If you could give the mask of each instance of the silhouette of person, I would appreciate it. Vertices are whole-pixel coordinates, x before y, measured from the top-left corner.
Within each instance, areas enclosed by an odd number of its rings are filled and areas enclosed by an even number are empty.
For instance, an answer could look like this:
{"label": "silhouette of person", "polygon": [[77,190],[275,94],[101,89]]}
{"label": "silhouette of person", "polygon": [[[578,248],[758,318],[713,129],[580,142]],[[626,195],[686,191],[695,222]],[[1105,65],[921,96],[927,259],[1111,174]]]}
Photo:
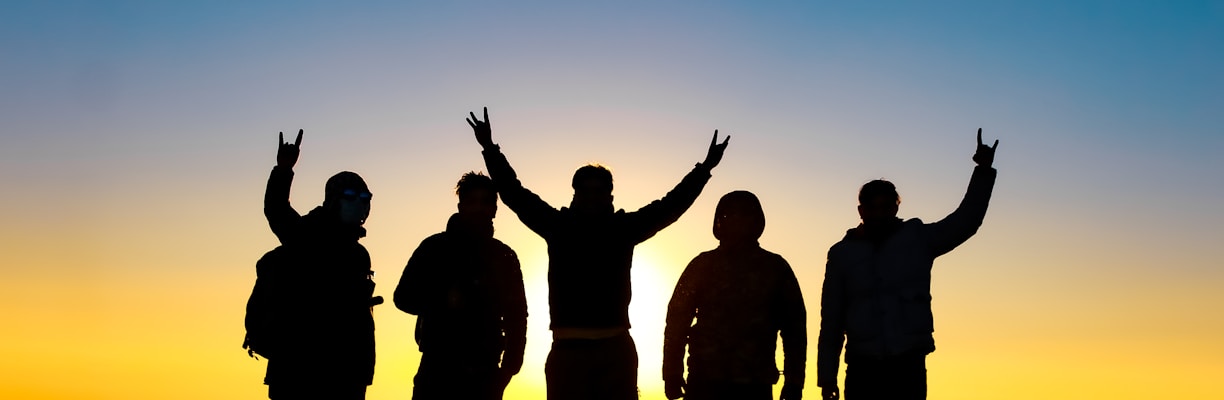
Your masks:
{"label": "silhouette of person", "polygon": [[927,390],[925,357],[935,350],[930,288],[931,270],[935,258],[948,253],[976,233],[985,216],[997,172],[992,166],[998,140],[991,146],[983,145],[979,128],[977,135],[977,149],[973,159],[976,163],[965,196],[956,210],[940,221],[928,224],[916,218],[903,221],[896,216],[901,199],[892,183],[880,179],[869,182],[860,189],[858,210],[862,221],[829,250],[821,303],[821,325],[818,341],[818,384],[825,399],[837,399],[840,395],[836,379],[843,342],[845,346],[846,377],[845,392],[855,400],[874,399],[925,399]]}
{"label": "silhouette of person", "polygon": [[497,209],[497,192],[490,177],[470,171],[457,183],[458,211],[449,218],[445,231],[426,238],[415,250],[408,262],[394,294],[394,303],[401,311],[418,315],[414,337],[423,356],[414,381],[413,400],[446,399],[500,400],[505,387],[522,366],[526,335],[527,308],[521,271],[516,252],[493,237],[493,222]]}
{"label": "silhouette of person", "polygon": [[485,108],[483,122],[470,112],[468,122],[482,148],[486,165],[503,201],[525,225],[546,241],[549,255],[548,281],[549,285],[550,324],[554,339],[545,366],[548,400],[637,399],[637,357],[635,343],[629,333],[628,308],[631,296],[630,271],[633,249],[678,219],[694,202],[710,178],[710,171],[720,162],[728,141],[718,144],[716,130],[704,161],[698,164],[663,198],[632,212],[613,209],[613,182],[611,172],[602,166],[588,165],[578,169],[571,180],[574,193],[570,206],[556,209],[523,186],[498,146],[492,140],[488,114]]}
{"label": "silhouette of person", "polygon": [[325,202],[303,216],[293,209],[289,201],[290,189],[303,133],[300,129],[295,143],[285,143],[281,134],[276,166],[272,170],[265,193],[264,212],[273,233],[277,236],[286,255],[285,265],[281,266],[275,310],[278,329],[286,333],[279,338],[277,355],[269,356],[265,382],[269,387],[269,399],[364,399],[366,387],[372,383],[375,361],[374,324],[371,307],[381,301],[381,297],[372,297],[374,286],[369,254],[358,241],[366,233],[362,225],[369,214],[371,195],[365,182],[358,174],[346,171],[335,174],[325,183]]}
{"label": "silhouette of person", "polygon": [[[690,262],[680,277],[668,307],[664,340],[663,375],[667,399],[683,398],[690,400],[735,400],[772,399],[771,387],[779,378],[775,357],[777,338],[781,335],[784,355],[785,379],[781,396],[782,400],[800,400],[804,384],[807,341],[806,332],[806,312],[800,287],[790,266],[784,258],[760,247],[758,240],[765,228],[765,216],[756,195],[746,191],[734,191],[723,196],[716,209],[712,231],[721,244],[713,250],[701,253]],[[683,376],[685,345],[689,348],[687,383]]]}

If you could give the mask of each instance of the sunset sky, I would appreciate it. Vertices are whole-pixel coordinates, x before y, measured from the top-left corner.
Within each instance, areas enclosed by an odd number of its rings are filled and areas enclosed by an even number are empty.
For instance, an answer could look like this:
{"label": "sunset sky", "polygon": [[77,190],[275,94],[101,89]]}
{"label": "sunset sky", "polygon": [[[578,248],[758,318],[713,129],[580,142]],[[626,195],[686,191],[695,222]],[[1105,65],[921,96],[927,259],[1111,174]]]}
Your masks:
{"label": "sunset sky", "polygon": [[[456,203],[453,186],[463,172],[485,169],[465,114],[488,105],[495,138],[527,187],[555,206],[568,205],[573,169],[594,161],[614,170],[616,207],[632,211],[665,194],[703,156],[714,128],[732,137],[724,159],[698,201],[677,223],[637,248],[633,273],[632,332],[639,348],[642,399],[662,399],[661,349],[664,308],[682,268],[698,253],[718,246],[711,232],[714,206],[721,195],[740,188],[758,194],[769,221],[760,244],[790,261],[801,284],[809,314],[808,399],[819,398],[815,365],[821,286],[827,249],[857,222],[855,193],[869,179],[895,181],[902,196],[901,216],[937,220],[956,208],[969,178],[977,128],[998,146],[998,180],[987,219],[975,238],[935,262],[932,289],[938,350],[927,359],[931,399],[1221,399],[1224,391],[1224,181],[1224,1],[1188,1],[738,2],[374,2],[0,1],[0,256],[0,399],[265,399],[264,367],[241,349],[244,307],[255,278],[254,262],[277,243],[261,214],[263,187],[275,160],[277,133],[306,129],[291,201],[303,213],[322,202],[325,179],[341,169],[361,173],[375,194],[364,243],[372,257],[378,295],[389,298],[408,258],[423,238],[442,230]],[[549,345],[545,244],[503,206],[495,222],[497,235],[520,255],[529,298],[529,330],[525,367],[508,388],[506,399],[544,398],[544,361]],[[420,354],[412,340],[415,318],[387,304],[376,307],[378,365],[367,399],[408,399]]]}

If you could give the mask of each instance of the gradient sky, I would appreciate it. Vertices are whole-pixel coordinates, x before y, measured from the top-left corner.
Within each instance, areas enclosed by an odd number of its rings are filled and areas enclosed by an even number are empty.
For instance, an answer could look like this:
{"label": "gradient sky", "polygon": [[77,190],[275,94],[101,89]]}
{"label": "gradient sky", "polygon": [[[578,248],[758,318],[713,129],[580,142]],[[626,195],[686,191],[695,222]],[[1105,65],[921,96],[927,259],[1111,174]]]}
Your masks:
{"label": "gradient sky", "polygon": [[[359,172],[376,194],[364,244],[373,258],[378,294],[389,297],[408,257],[421,239],[441,230],[455,208],[454,183],[465,171],[483,169],[478,147],[463,119],[467,111],[489,106],[495,137],[527,186],[555,206],[568,204],[572,170],[591,161],[611,166],[616,176],[616,206],[633,210],[664,194],[703,156],[713,129],[732,135],[730,147],[702,196],[683,218],[636,250],[631,314],[641,359],[642,398],[660,399],[662,309],[680,272],[693,256],[718,245],[710,231],[714,204],[723,193],[742,188],[760,196],[769,220],[761,245],[789,259],[809,305],[809,339],[815,343],[826,250],[857,222],[854,196],[861,183],[883,177],[898,183],[902,216],[937,220],[957,206],[973,166],[974,131],[981,126],[987,140],[999,139],[997,187],[985,224],[975,238],[936,262],[933,285],[937,349],[928,359],[931,399],[1223,398],[1217,379],[1224,374],[1224,211],[1224,3],[1216,1],[830,2],[615,2],[581,5],[564,2],[365,2],[123,2],[0,2],[0,181],[6,189],[0,203],[0,397],[30,399],[261,398],[264,362],[250,359],[240,347],[244,306],[254,280],[254,261],[277,243],[260,213],[263,186],[275,159],[277,131],[307,130],[291,199],[302,212],[320,203],[325,179],[341,169]],[[531,311],[526,366],[506,392],[511,399],[543,398],[543,361],[548,349],[545,245],[504,207],[496,221],[497,235],[521,255]],[[385,305],[375,308],[379,360],[369,400],[409,398],[419,355],[411,339],[414,317]],[[805,396],[817,399],[812,345]]]}

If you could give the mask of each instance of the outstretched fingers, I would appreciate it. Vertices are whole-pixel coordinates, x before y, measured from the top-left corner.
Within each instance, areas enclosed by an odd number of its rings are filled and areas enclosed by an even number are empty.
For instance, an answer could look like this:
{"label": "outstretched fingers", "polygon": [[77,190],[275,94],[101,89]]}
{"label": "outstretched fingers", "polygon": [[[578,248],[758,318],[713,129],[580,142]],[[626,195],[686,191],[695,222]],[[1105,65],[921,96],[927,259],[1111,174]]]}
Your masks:
{"label": "outstretched fingers", "polygon": [[[304,129],[299,129],[294,145],[299,147],[302,140]],[[282,135],[283,137],[283,133],[282,131]]]}
{"label": "outstretched fingers", "polygon": [[718,136],[718,130],[716,129],[711,140],[710,147],[722,146],[725,147],[729,140],[729,135],[724,137],[724,141],[720,144],[717,140]]}
{"label": "outstretched fingers", "polygon": [[977,131],[977,143],[980,147],[981,146],[984,144],[982,140],[982,130],[980,127]]}

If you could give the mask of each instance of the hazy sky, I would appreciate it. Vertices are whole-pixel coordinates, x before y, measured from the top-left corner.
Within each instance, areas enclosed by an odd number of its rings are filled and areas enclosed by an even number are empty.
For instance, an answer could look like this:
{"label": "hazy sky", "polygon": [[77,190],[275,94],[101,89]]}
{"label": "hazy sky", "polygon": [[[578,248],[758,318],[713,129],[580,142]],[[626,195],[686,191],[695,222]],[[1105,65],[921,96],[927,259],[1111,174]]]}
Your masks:
{"label": "hazy sky", "polygon": [[[632,211],[667,192],[703,156],[713,129],[733,136],[725,158],[700,198],[680,221],[636,249],[631,317],[641,358],[639,381],[644,398],[663,399],[660,375],[662,312],[680,271],[694,255],[718,245],[709,230],[718,197],[739,188],[759,195],[769,221],[761,245],[787,258],[801,282],[809,313],[808,398],[817,398],[814,347],[826,250],[857,222],[854,196],[860,184],[883,176],[899,185],[902,216],[937,220],[955,208],[968,182],[976,128],[998,140],[998,183],[984,226],[971,241],[936,261],[933,282],[937,351],[928,358],[931,399],[1224,398],[1216,379],[1224,374],[1224,228],[1224,111],[1224,3],[1216,1],[776,2],[448,2],[441,5],[410,2],[120,2],[0,2],[0,184],[0,313],[7,322],[0,330],[0,398],[261,398],[264,365],[240,349],[244,304],[254,282],[254,260],[277,244],[261,215],[263,187],[275,159],[277,132],[306,129],[291,201],[301,212],[321,203],[325,178],[343,169],[360,173],[376,195],[364,243],[373,257],[377,294],[389,297],[406,261],[420,240],[443,229],[456,201],[452,188],[462,172],[485,169],[464,115],[488,105],[496,140],[527,186],[555,206],[568,204],[572,170],[591,161],[610,166],[616,176],[616,206]],[[529,293],[529,333],[526,363],[506,398],[543,398],[543,360],[549,347],[545,245],[504,207],[496,220],[497,236],[519,253]],[[408,398],[420,354],[412,340],[413,317],[385,304],[375,308],[379,361],[368,399]]]}

